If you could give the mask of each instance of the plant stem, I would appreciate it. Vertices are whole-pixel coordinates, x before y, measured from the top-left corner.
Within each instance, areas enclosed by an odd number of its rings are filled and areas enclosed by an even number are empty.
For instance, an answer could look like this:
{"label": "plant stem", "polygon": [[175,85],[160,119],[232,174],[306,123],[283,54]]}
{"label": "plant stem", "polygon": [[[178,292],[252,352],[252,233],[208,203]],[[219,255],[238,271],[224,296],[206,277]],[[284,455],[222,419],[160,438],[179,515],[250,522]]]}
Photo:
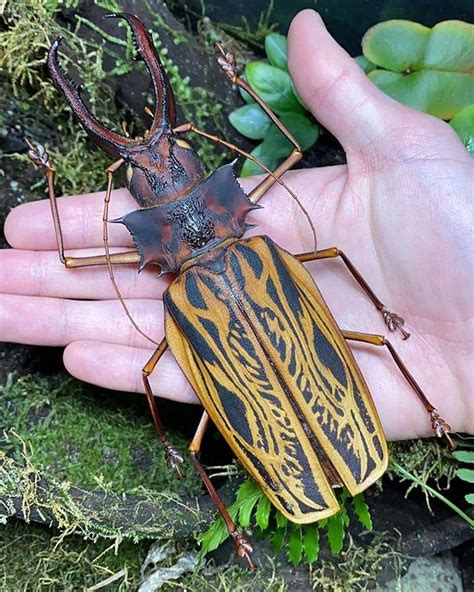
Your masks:
{"label": "plant stem", "polygon": [[443,502],[462,518],[470,527],[474,529],[474,520],[451,501],[436,490],[417,478],[417,477],[405,469],[393,460],[391,463],[393,467],[400,475],[414,482],[431,494]]}

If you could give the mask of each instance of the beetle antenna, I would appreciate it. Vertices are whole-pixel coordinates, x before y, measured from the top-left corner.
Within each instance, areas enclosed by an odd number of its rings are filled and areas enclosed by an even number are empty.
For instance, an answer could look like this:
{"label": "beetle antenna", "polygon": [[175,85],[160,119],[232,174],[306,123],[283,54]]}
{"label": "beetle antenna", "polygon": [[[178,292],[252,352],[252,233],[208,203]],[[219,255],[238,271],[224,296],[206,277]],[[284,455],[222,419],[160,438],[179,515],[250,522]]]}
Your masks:
{"label": "beetle antenna", "polygon": [[110,256],[110,247],[108,239],[108,219],[109,207],[113,183],[113,173],[123,164],[124,160],[120,159],[106,170],[107,176],[107,187],[104,199],[103,218],[103,239],[108,272],[117,297],[126,315],[135,329],[146,339],[156,345],[160,343],[156,341],[144,332],[133,318],[123,297],[115,277]]}
{"label": "beetle antenna", "polygon": [[303,213],[311,229],[313,240],[313,249],[315,253],[317,249],[317,236],[315,227],[313,222],[307,210],[303,205],[301,201],[293,190],[279,177],[257,160],[250,155],[247,156],[261,167],[278,183],[282,186],[299,207]]}

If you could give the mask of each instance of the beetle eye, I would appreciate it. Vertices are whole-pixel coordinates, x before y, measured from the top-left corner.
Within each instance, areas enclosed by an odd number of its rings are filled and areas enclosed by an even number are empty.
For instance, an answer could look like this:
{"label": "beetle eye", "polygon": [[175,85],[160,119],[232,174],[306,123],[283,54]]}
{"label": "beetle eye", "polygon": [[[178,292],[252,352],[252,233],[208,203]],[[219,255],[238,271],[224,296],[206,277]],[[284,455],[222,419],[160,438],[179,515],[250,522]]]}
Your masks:
{"label": "beetle eye", "polygon": [[181,147],[187,149],[191,149],[191,147],[189,143],[184,140],[183,140],[180,138],[176,138],[176,144]]}

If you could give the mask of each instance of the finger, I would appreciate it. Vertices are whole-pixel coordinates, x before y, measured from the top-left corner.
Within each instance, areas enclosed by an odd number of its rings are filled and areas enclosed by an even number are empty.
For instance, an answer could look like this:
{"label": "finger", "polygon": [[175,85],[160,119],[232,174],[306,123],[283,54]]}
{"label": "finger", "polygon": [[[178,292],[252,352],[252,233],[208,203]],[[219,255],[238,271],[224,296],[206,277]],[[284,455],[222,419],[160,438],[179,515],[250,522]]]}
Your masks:
{"label": "finger", "polygon": [[[102,246],[104,192],[62,197],[58,199],[58,206],[65,247],[67,249],[77,249]],[[4,231],[8,243],[13,247],[21,249],[42,250],[53,250],[57,247],[53,225],[49,200],[42,200],[20,205],[12,210],[6,219]],[[112,192],[111,203],[109,209],[109,221],[136,209],[136,204],[126,189],[119,189]],[[132,247],[132,242],[129,232],[122,224],[109,224],[109,245],[128,247]]]}
{"label": "finger", "polygon": [[[110,389],[123,391],[144,392],[141,370],[152,355],[154,350],[92,341],[81,341],[72,343],[64,351],[64,362],[68,371],[78,379]],[[152,389],[155,395],[165,398],[188,403],[198,403],[197,397],[179,368],[171,353],[167,351],[159,361],[154,371],[149,378]]]}
{"label": "finger", "polygon": [[[93,247],[103,247],[102,234],[102,222],[103,192],[85,195],[59,198],[58,204],[66,249],[81,249]],[[26,250],[56,250],[56,245],[49,200],[19,205],[8,216],[5,225],[5,234],[10,246]],[[264,232],[276,239],[280,236],[285,240],[289,240],[288,221],[296,221],[297,227],[294,234],[308,235],[307,225],[297,205],[278,183],[265,197],[261,203],[266,209],[250,213],[249,222],[259,225],[259,232]],[[345,177],[345,167],[328,167],[314,171],[297,171],[285,176],[285,180],[300,197],[305,206],[310,212],[316,209],[319,203],[316,198],[323,194],[326,188],[343,177],[343,184]],[[136,209],[136,204],[125,189],[113,191],[109,218],[113,219]],[[109,224],[109,242],[111,246],[129,248],[133,247],[130,235],[122,224]],[[249,191],[258,181],[258,178],[239,180],[245,191]],[[282,245],[288,248],[292,247],[291,243]],[[299,227],[301,219],[301,232]]]}
{"label": "finger", "polygon": [[[34,251],[15,249],[2,249],[0,253],[0,293],[30,296],[43,296],[61,298],[94,299],[116,299],[116,294],[106,265],[73,269],[67,269],[61,264],[56,251]],[[169,283],[166,275],[158,279],[159,267],[150,266],[139,274],[137,265],[114,265],[114,275],[124,298],[161,298],[162,292]],[[68,255],[80,257],[104,254],[103,248],[70,251]],[[112,254],[119,249],[111,249]]]}
{"label": "finger", "polygon": [[[64,363],[69,372],[78,379],[110,389],[143,393],[142,368],[150,358],[154,350],[93,341],[80,341],[71,343],[64,352]],[[374,399],[387,439],[393,440],[431,435],[428,418],[422,406],[403,384],[403,378],[393,374],[393,368],[386,366],[384,352],[356,348],[354,352],[357,359],[368,372],[366,376],[369,384],[373,386]],[[197,403],[198,399],[173,357],[169,349],[159,361],[150,378],[151,387],[156,396],[187,403]]]}
{"label": "finger", "polygon": [[[133,326],[123,311],[120,302],[111,300],[94,302],[41,297],[33,297],[13,295],[0,295],[0,341],[49,346],[64,346],[74,341],[83,340],[93,340],[144,347],[151,345]],[[154,340],[159,341],[163,335],[163,309],[161,300],[127,300],[126,303],[132,316],[141,329]]]}
{"label": "finger", "polygon": [[312,10],[306,9],[299,13],[292,21],[288,35],[289,47],[289,68],[296,87],[303,100],[318,120],[337,137],[347,152],[360,149],[383,137],[385,129],[396,121],[400,123],[399,112],[408,110],[386,95],[375,86],[356,63],[328,32],[319,14]]}

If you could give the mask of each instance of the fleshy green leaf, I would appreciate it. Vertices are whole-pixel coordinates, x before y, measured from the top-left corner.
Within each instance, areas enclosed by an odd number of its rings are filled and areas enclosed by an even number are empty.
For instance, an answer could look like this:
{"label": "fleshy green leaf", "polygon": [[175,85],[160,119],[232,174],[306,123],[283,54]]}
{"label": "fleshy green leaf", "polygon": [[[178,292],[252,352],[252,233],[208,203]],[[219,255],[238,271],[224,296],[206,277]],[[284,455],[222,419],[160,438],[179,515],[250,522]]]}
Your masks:
{"label": "fleshy green leaf", "polygon": [[[293,146],[289,141],[276,126],[272,124],[263,142],[250,153],[270,169],[274,169],[279,163],[291,153]],[[289,113],[281,116],[280,120],[289,130],[294,136],[300,145],[302,150],[306,150],[314,144],[318,138],[319,130],[316,124],[307,117],[298,113]],[[241,172],[242,176],[249,176],[265,172],[253,162],[246,160]]]}
{"label": "fleshy green leaf", "polygon": [[278,527],[281,528],[286,526],[288,522],[287,518],[280,512],[278,510],[276,513],[276,522]]}
{"label": "fleshy green leaf", "polygon": [[[283,125],[290,131],[300,145],[303,151],[309,149],[317,140],[319,133],[318,126],[308,117],[299,113],[290,113],[281,115],[280,120]],[[293,148],[292,144],[286,139],[274,124],[270,129],[265,139],[268,143],[277,143],[279,138],[283,140],[282,145],[287,146],[283,156],[287,156]]]}
{"label": "fleshy green leaf", "polygon": [[[245,103],[250,104],[255,103],[255,99],[246,91],[240,87],[239,88],[239,92]],[[244,80],[248,82],[244,73],[241,76]]]}
{"label": "fleshy green leaf", "polygon": [[422,69],[424,53],[432,31],[427,27],[412,21],[395,19],[381,22],[368,29],[362,40],[363,55],[370,61],[378,66],[391,71],[404,72]]}
{"label": "fleshy green leaf", "polygon": [[328,518],[327,529],[327,536],[330,548],[332,553],[337,555],[341,552],[343,545],[345,534],[343,515],[344,514],[340,511],[334,515]]}
{"label": "fleshy green leaf", "polygon": [[453,452],[452,455],[455,458],[459,461],[465,463],[474,463],[474,450],[459,450]]}
{"label": "fleshy green leaf", "polygon": [[474,79],[471,74],[446,72],[436,72],[428,70],[412,73],[408,75],[382,70],[374,70],[368,76],[380,89],[393,98],[410,107],[446,120],[450,119],[459,111],[471,102],[474,95]]}
{"label": "fleshy green leaf", "polygon": [[474,25],[454,20],[441,22],[430,29],[418,23],[402,20],[391,20],[376,25],[367,31],[362,41],[363,55],[380,68],[369,73],[369,78],[380,88],[389,95],[403,103],[417,109],[445,119],[450,119],[461,109],[472,102],[474,91]]}
{"label": "fleshy green leaf", "polygon": [[[252,156],[264,164],[268,169],[273,170],[277,167],[281,159],[270,155],[268,153],[262,143],[251,151]],[[241,176],[246,177],[265,173],[264,169],[263,169],[251,160],[246,159],[241,170]]]}
{"label": "fleshy green leaf", "polygon": [[464,481],[465,481],[469,483],[474,483],[474,471],[473,469],[469,469],[461,468],[463,469],[458,469],[456,472],[456,476]]}
{"label": "fleshy green leaf", "polygon": [[288,558],[291,564],[295,566],[301,562],[303,549],[302,532],[301,526],[293,524],[292,529],[290,535],[288,546]]}
{"label": "fleshy green leaf", "polygon": [[362,46],[364,56],[379,67],[396,72],[418,71],[424,69],[458,72],[472,72],[474,65],[474,52],[473,43],[474,25],[456,20],[444,21],[437,24],[431,29],[418,23],[406,20],[389,20],[377,24],[370,28],[363,37]]}
{"label": "fleshy green leaf", "polygon": [[474,494],[467,494],[465,497],[466,500],[469,504],[474,505]]}
{"label": "fleshy green leaf", "polygon": [[474,448],[474,437],[462,438],[458,437],[454,437],[453,439],[456,446],[458,446],[462,448]]}
{"label": "fleshy green leaf", "polygon": [[309,564],[313,563],[317,560],[319,553],[319,530],[315,525],[311,524],[303,526],[303,544],[304,554]]}
{"label": "fleshy green leaf", "polygon": [[354,58],[356,62],[363,71],[367,74],[373,70],[377,68],[377,66],[368,60],[364,55],[361,55]]}
{"label": "fleshy green leaf", "polygon": [[260,529],[264,530],[268,528],[271,508],[271,504],[269,499],[266,495],[262,495],[258,501],[256,512],[256,522]]}
{"label": "fleshy green leaf", "polygon": [[[471,155],[474,156],[474,103],[467,106],[457,113],[453,119],[451,119],[450,124],[462,140],[466,148]],[[474,447],[474,443],[470,445]],[[469,445],[465,446],[469,448]]]}
{"label": "fleshy green leaf", "polygon": [[304,109],[294,94],[290,77],[288,73],[275,67],[260,61],[254,61],[247,64],[245,71],[246,78],[251,86],[269,106],[273,110],[277,113],[294,112],[302,112]]}
{"label": "fleshy green leaf", "polygon": [[286,528],[277,528],[274,532],[271,539],[271,543],[274,550],[277,555],[281,550],[283,546],[285,538],[286,530]]}
{"label": "fleshy green leaf", "polygon": [[230,113],[229,117],[229,121],[238,132],[251,139],[257,140],[265,138],[271,126],[273,125],[269,117],[257,103],[252,103],[239,108]]}
{"label": "fleshy green leaf", "polygon": [[352,498],[352,503],[354,511],[359,521],[368,531],[372,530],[373,526],[370,513],[369,508],[366,502],[362,493],[361,493]]}
{"label": "fleshy green leaf", "polygon": [[271,65],[288,72],[288,59],[287,40],[286,36],[276,33],[271,33],[265,37],[265,50],[269,61]]}
{"label": "fleshy green leaf", "polygon": [[[306,150],[316,141],[318,134],[318,128],[309,119],[302,115],[294,113],[281,116],[281,122],[288,128],[300,145],[302,150]],[[274,158],[279,158],[283,159],[291,153],[293,146],[290,142],[275,125],[272,125],[263,142],[262,152]]]}

